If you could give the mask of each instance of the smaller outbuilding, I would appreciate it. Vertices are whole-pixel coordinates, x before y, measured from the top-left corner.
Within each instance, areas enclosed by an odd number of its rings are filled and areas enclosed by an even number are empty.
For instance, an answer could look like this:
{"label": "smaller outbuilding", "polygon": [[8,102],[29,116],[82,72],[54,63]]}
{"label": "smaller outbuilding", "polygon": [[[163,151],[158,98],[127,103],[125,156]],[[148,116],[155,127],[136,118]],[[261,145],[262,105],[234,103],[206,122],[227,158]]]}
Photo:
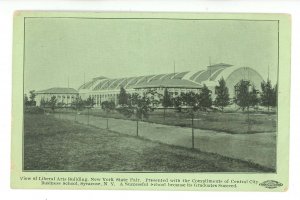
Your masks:
{"label": "smaller outbuilding", "polygon": [[41,100],[49,101],[53,95],[54,96],[55,96],[57,100],[57,103],[61,103],[67,106],[71,104],[71,103],[78,95],[78,91],[73,88],[68,88],[54,87],[56,88],[52,88],[35,92],[36,96],[36,102],[37,106],[40,106],[41,104]]}

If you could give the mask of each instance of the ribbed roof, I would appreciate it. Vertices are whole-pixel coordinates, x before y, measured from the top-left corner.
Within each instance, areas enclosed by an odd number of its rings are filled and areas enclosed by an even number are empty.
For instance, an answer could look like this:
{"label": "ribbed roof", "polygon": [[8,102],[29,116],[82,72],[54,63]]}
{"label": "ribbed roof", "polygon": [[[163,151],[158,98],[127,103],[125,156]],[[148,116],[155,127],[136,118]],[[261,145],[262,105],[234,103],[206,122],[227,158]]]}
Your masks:
{"label": "ribbed roof", "polygon": [[193,82],[189,80],[173,79],[165,79],[163,80],[158,80],[149,82],[142,84],[140,84],[134,87],[135,89],[144,88],[196,88],[201,88],[201,85],[197,83]]}
{"label": "ribbed roof", "polygon": [[194,87],[198,88],[203,82],[210,81],[215,81],[220,75],[224,69],[230,68],[233,65],[222,63],[207,66],[206,70],[200,69],[198,71],[192,72],[187,71],[183,72],[172,73],[164,74],[157,74],[144,76],[134,77],[127,77],[114,79],[110,79],[102,76],[96,78],[80,86],[78,90],[84,89],[96,91],[101,90],[118,90],[121,86],[127,89],[133,88],[152,87]]}
{"label": "ribbed roof", "polygon": [[37,91],[34,93],[39,94],[77,94],[78,92],[78,91],[72,88],[62,88],[56,87],[54,88],[47,89],[45,90]]}
{"label": "ribbed roof", "polygon": [[217,64],[216,64],[208,66],[206,67],[209,68],[222,67],[227,67],[234,66],[229,64],[223,63],[219,63]]}

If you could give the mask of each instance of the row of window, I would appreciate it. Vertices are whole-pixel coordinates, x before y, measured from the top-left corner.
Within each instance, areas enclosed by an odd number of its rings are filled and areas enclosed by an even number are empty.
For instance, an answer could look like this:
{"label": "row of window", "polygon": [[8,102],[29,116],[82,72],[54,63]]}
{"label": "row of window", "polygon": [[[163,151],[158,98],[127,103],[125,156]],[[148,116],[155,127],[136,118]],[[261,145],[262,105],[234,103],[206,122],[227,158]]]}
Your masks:
{"label": "row of window", "polygon": [[52,96],[50,97],[54,96],[58,99],[66,99],[64,98],[71,99],[69,98],[73,99],[76,97],[73,95],[69,96],[71,95],[65,95],[67,96],[64,95],[48,95],[45,97],[49,98],[47,97]]}
{"label": "row of window", "polygon": [[119,94],[103,94],[99,95],[91,95],[91,97],[95,99],[98,98],[114,97],[119,97]]}

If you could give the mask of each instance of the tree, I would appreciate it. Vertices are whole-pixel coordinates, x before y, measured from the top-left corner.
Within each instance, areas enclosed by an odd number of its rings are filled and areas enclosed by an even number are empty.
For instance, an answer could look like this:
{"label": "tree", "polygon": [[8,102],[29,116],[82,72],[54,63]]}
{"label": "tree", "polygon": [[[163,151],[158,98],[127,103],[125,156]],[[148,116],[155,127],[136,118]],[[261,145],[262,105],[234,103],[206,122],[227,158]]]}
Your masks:
{"label": "tree", "polygon": [[[116,108],[115,102],[113,101],[104,101],[101,103],[101,107],[106,113],[106,114],[108,117],[108,113],[109,113]],[[107,117],[107,126],[106,128],[109,129],[109,124],[108,126],[109,122],[109,118]]]}
{"label": "tree", "polygon": [[93,97],[89,96],[85,101],[85,106],[89,108],[93,107],[95,105],[95,101]]}
{"label": "tree", "polygon": [[42,98],[40,102],[40,107],[41,107],[45,108],[49,102],[47,101],[43,98]]}
{"label": "tree", "polygon": [[26,107],[30,105],[30,103],[27,95],[25,93],[24,98],[24,106],[26,106]]}
{"label": "tree", "polygon": [[249,107],[249,91],[248,91],[250,86],[250,82],[249,81],[241,80],[235,87],[235,96],[234,100],[237,105],[241,107],[244,112],[244,109]]}
{"label": "tree", "polygon": [[149,112],[153,111],[155,109],[152,107],[152,103],[151,100],[149,96],[145,94],[142,96],[136,93],[135,93],[133,94],[132,95],[132,100],[131,98],[132,105],[132,109],[133,109],[137,119],[149,118]]}
{"label": "tree", "polygon": [[57,102],[57,106],[58,108],[62,108],[66,106],[67,105],[63,102]]}
{"label": "tree", "polygon": [[151,104],[153,108],[158,107],[161,102],[161,98],[164,96],[158,92],[157,91],[156,89],[147,89],[145,93],[144,94],[148,97],[150,98]]}
{"label": "tree", "polygon": [[187,93],[181,93],[180,98],[181,96],[180,100],[181,99],[183,105],[188,106],[193,108],[193,110],[197,110],[198,108],[198,102],[199,98],[198,94],[195,93],[191,91]]}
{"label": "tree", "polygon": [[197,100],[199,100],[198,107],[203,110],[207,110],[208,107],[209,109],[212,105],[211,90],[209,90],[207,86],[204,84],[199,95],[199,99]]}
{"label": "tree", "polygon": [[165,119],[165,112],[167,107],[171,107],[172,106],[172,102],[171,95],[169,93],[167,88],[165,88],[164,93],[162,100],[162,105],[164,108],[164,121]]}
{"label": "tree", "polygon": [[175,109],[179,112],[181,112],[183,100],[182,102],[182,96],[183,92],[180,96],[177,96],[173,98],[173,102]]}
{"label": "tree", "polygon": [[260,97],[261,105],[265,106],[268,108],[268,112],[270,107],[275,107],[277,104],[277,83],[272,89],[272,85],[270,80],[268,78],[267,82],[263,81],[261,84],[261,87],[262,91]]}
{"label": "tree", "polygon": [[81,110],[83,109],[85,104],[83,100],[82,100],[80,96],[76,96],[76,97],[71,103],[71,107],[76,110]]}
{"label": "tree", "polygon": [[29,102],[30,106],[35,106],[36,105],[35,96],[36,98],[35,90],[32,90],[28,93],[30,93],[29,96],[30,101]]}
{"label": "tree", "polygon": [[135,114],[136,118],[139,119],[148,118],[149,116],[149,112],[153,111],[154,109],[153,104],[151,101],[151,97],[145,93],[143,96],[141,96],[137,93],[133,93],[130,97],[130,102],[131,102],[128,106],[124,107],[118,108],[118,111],[124,115],[129,118],[130,117],[134,114]]}
{"label": "tree", "polygon": [[119,100],[119,105],[123,106],[128,105],[128,96],[125,89],[123,88],[125,87],[121,87],[120,89]]}
{"label": "tree", "polygon": [[115,103],[112,101],[104,101],[101,103],[101,108],[105,111],[107,112],[105,113],[108,113],[115,109]]}
{"label": "tree", "polygon": [[251,91],[249,93],[249,106],[253,107],[254,109],[257,104],[258,106],[259,101],[258,94],[258,89],[257,91],[255,87],[253,84]]}
{"label": "tree", "polygon": [[222,76],[222,78],[219,81],[219,85],[215,87],[215,91],[216,97],[214,103],[216,106],[221,108],[221,109],[223,113],[224,107],[226,107],[230,102],[229,95],[229,91],[225,81]]}
{"label": "tree", "polygon": [[49,102],[49,105],[53,112],[55,110],[56,106],[57,100],[55,96],[52,96]]}
{"label": "tree", "polygon": [[137,137],[139,134],[139,127],[138,129],[139,120],[142,120],[149,117],[149,112],[151,112],[155,109],[152,106],[151,97],[150,99],[149,95],[145,94],[142,96],[136,93],[133,93],[131,97],[132,106],[131,107],[135,113],[137,126]]}

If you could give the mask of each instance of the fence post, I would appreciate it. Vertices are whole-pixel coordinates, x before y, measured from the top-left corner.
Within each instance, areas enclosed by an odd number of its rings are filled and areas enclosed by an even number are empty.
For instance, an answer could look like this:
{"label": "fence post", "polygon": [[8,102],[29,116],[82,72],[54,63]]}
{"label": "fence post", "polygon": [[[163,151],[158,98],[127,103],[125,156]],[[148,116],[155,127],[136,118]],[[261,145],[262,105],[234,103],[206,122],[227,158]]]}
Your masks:
{"label": "fence post", "polygon": [[250,120],[250,116],[249,107],[248,108],[247,118],[248,124],[248,128],[247,132],[250,133],[250,122],[251,124]]}
{"label": "fence post", "polygon": [[194,149],[194,116],[192,112],[192,149]]}
{"label": "fence post", "polygon": [[137,133],[136,131],[137,135],[138,137],[139,135],[139,129],[138,124],[139,126],[138,121],[137,119],[136,123],[137,121]]}
{"label": "fence post", "polygon": [[88,110],[88,119],[87,123],[89,126],[89,107]]}
{"label": "fence post", "polygon": [[106,129],[109,129],[108,124],[108,119],[106,119],[107,123],[106,122],[106,126],[107,124]]}

